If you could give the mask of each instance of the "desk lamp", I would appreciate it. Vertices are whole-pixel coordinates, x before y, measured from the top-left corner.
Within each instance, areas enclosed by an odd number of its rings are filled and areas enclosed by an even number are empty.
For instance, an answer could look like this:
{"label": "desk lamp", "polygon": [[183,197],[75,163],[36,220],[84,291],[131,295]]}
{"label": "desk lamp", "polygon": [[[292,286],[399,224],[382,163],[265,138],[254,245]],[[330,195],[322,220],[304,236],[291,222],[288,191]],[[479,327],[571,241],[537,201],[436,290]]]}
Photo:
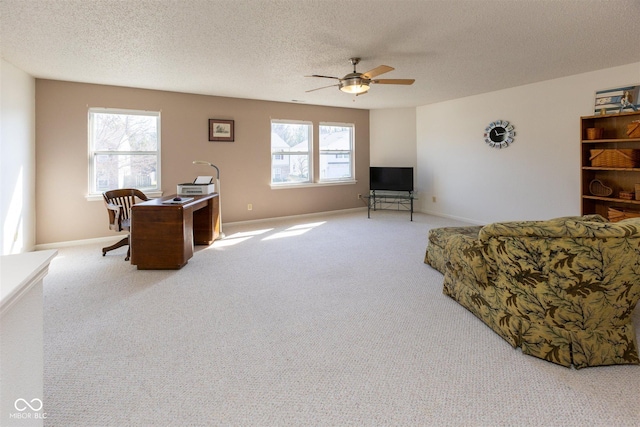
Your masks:
{"label": "desk lamp", "polygon": [[219,196],[219,215],[220,227],[219,234],[221,239],[225,237],[225,236],[222,230],[222,214],[221,201],[220,178],[220,172],[219,168],[215,165],[209,162],[203,161],[194,161],[191,163],[195,164],[206,165],[213,167],[217,171],[216,182],[216,189]]}

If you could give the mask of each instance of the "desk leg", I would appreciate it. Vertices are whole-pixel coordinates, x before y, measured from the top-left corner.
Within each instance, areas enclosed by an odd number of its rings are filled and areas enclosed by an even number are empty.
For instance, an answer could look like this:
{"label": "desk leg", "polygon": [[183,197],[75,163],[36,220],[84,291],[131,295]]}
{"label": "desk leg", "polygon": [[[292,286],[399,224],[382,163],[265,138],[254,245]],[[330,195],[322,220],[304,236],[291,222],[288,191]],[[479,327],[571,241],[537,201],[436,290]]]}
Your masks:
{"label": "desk leg", "polygon": [[209,245],[219,238],[220,228],[219,201],[219,197],[215,197],[209,200],[206,206],[193,212],[193,231],[194,243],[198,245]]}

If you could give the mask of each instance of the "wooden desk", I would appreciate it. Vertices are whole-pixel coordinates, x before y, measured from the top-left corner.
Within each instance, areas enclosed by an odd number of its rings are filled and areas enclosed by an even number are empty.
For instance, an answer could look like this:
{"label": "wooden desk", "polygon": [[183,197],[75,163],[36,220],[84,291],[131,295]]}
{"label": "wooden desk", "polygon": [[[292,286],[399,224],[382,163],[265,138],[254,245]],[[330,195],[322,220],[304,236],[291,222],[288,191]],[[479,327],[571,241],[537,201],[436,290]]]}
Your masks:
{"label": "wooden desk", "polygon": [[170,204],[162,203],[174,199],[175,195],[164,197],[133,205],[131,211],[130,247],[131,251],[131,263],[139,269],[181,269],[193,255],[194,249],[194,244],[203,245],[211,245],[219,236],[220,225],[219,204],[219,196],[216,192],[208,195],[198,196],[187,196],[194,199],[184,204]]}

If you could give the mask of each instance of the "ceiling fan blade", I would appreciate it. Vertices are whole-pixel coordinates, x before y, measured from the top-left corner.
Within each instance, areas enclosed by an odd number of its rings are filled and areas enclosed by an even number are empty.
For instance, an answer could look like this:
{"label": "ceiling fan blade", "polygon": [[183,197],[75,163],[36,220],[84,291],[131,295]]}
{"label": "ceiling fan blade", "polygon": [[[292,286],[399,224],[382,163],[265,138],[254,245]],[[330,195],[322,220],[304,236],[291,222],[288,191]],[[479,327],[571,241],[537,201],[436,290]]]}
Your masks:
{"label": "ceiling fan blade", "polygon": [[314,77],[325,78],[336,79],[340,80],[340,78],[338,77],[328,76],[313,74],[315,75],[309,75],[304,77]]}
{"label": "ceiling fan blade", "polygon": [[322,89],[336,86],[339,86],[339,84],[335,84],[333,85],[332,85],[321,87],[314,89],[305,91],[306,93],[311,92]]}
{"label": "ceiling fan blade", "polygon": [[383,65],[381,65],[377,67],[362,74],[362,77],[366,79],[372,79],[372,78],[381,74],[389,72],[393,70],[394,70],[394,68],[389,66]]}
{"label": "ceiling fan blade", "polygon": [[410,85],[414,83],[416,79],[379,79],[377,80],[372,80],[372,83],[381,84],[391,84],[406,85]]}

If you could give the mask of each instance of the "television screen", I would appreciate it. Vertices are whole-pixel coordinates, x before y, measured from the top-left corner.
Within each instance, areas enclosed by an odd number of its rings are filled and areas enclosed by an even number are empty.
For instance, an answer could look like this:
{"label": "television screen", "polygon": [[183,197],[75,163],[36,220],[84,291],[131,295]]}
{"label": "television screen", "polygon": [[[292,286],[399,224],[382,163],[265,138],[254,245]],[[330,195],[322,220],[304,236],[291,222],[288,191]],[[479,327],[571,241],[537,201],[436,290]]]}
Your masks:
{"label": "television screen", "polygon": [[408,191],[413,191],[413,167],[370,167],[370,190]]}

